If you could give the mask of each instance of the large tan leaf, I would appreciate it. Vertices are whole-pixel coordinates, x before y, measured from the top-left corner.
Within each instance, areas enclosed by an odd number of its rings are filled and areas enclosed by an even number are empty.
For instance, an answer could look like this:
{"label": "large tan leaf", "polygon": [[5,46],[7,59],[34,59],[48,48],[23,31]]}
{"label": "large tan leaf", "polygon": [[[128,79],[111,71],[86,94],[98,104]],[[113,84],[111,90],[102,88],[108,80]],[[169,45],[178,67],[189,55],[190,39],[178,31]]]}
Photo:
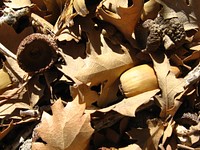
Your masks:
{"label": "large tan leaf", "polygon": [[[104,4],[107,1],[102,1],[99,6],[98,6],[96,11],[99,18],[101,18],[101,19],[111,23],[117,27],[124,35],[125,37],[129,39],[134,37],[134,33],[135,27],[140,17],[142,11],[143,5],[143,0],[132,0],[133,4],[132,6],[128,7],[119,6],[123,3],[119,3],[118,1],[111,1],[109,7],[115,5],[115,3],[117,3],[116,7],[116,11],[115,13],[108,9],[110,9],[111,8],[106,8]],[[126,1],[127,3],[129,2],[127,1]]]}
{"label": "large tan leaf", "polygon": [[161,106],[161,112],[160,116],[162,117],[166,117],[171,114],[172,115],[174,115],[179,107],[181,102],[176,100],[176,96],[184,91],[184,83],[185,83],[184,79],[180,78],[176,78],[174,74],[170,71],[170,66],[169,61],[166,55],[162,53],[157,52],[156,54],[152,54],[151,56],[154,64],[154,68],[156,73],[159,85],[160,88],[162,92],[161,96],[157,96],[156,98],[157,98]]}
{"label": "large tan leaf", "polygon": [[37,145],[39,145],[41,149],[48,149],[48,147],[53,147],[51,148],[65,150],[70,149],[73,144],[75,150],[79,148],[85,149],[88,145],[90,137],[93,132],[93,130],[90,125],[90,120],[88,115],[84,114],[85,106],[85,104],[79,104],[79,100],[78,96],[71,102],[70,102],[64,107],[61,100],[56,101],[52,107],[53,116],[52,114],[52,116],[45,112],[43,113],[40,125],[36,128],[36,131],[41,138],[48,144],[44,145],[44,144],[33,143],[33,149],[38,149]]}
{"label": "large tan leaf", "polygon": [[86,84],[89,88],[89,89],[95,86],[100,86],[100,91],[98,92],[99,96],[97,100],[99,106],[105,106],[117,99],[116,92],[117,94],[118,84],[119,84],[118,79],[122,72],[137,64],[137,60],[133,56],[131,51],[129,51],[129,47],[126,47],[122,45],[114,45],[101,34],[101,30],[95,30],[93,26],[94,24],[90,23],[89,19],[87,18],[89,23],[81,28],[87,31],[87,35],[88,41],[86,44],[86,48],[82,50],[82,53],[86,53],[86,56],[73,58],[71,55],[66,55],[71,51],[75,53],[77,51],[72,49],[68,49],[68,52],[62,53],[61,54],[65,60],[66,65],[62,65],[59,69],[65,74],[70,77],[78,84]]}

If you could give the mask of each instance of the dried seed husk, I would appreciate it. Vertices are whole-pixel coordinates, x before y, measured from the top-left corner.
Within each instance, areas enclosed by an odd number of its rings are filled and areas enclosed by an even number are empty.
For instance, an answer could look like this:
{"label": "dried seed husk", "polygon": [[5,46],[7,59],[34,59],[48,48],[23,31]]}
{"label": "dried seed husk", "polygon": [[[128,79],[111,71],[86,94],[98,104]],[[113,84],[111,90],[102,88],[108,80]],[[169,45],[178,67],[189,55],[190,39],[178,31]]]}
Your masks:
{"label": "dried seed husk", "polygon": [[120,78],[121,85],[122,91],[123,89],[123,94],[127,97],[131,97],[142,93],[148,91],[153,90],[159,88],[156,76],[154,71],[152,67],[146,64],[144,64],[132,68],[123,73]]}
{"label": "dried seed husk", "polygon": [[29,73],[35,73],[45,71],[45,70],[50,68],[52,65],[57,59],[57,52],[58,48],[56,43],[52,37],[48,35],[38,33],[34,33],[26,37],[20,44],[18,48],[17,55],[17,61],[20,67],[25,71]]}

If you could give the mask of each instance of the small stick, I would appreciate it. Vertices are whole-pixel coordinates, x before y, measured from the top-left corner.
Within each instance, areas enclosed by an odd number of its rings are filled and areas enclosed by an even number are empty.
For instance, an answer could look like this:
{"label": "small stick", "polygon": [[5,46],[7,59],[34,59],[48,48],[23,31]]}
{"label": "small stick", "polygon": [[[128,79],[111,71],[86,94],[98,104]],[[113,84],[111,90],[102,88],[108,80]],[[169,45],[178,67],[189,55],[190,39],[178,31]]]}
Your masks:
{"label": "small stick", "polygon": [[0,51],[5,55],[14,59],[15,60],[17,60],[17,56],[9,50],[1,43],[0,44]]}
{"label": "small stick", "polygon": [[195,68],[186,75],[184,79],[185,79],[186,82],[185,87],[187,87],[193,84],[194,83],[199,81],[200,79],[200,62]]}

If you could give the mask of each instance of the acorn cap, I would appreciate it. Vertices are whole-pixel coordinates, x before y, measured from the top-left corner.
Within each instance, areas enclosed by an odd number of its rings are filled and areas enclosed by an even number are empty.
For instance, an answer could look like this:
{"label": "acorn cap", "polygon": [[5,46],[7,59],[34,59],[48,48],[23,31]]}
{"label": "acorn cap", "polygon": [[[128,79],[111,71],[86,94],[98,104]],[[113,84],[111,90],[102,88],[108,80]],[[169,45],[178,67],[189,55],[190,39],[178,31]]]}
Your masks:
{"label": "acorn cap", "polygon": [[44,71],[50,67],[51,67],[53,63],[57,60],[57,55],[56,51],[58,48],[56,43],[52,37],[48,35],[38,33],[34,33],[24,38],[26,39],[23,39],[18,48],[17,53],[17,61],[20,67],[25,71],[29,73],[35,73]]}

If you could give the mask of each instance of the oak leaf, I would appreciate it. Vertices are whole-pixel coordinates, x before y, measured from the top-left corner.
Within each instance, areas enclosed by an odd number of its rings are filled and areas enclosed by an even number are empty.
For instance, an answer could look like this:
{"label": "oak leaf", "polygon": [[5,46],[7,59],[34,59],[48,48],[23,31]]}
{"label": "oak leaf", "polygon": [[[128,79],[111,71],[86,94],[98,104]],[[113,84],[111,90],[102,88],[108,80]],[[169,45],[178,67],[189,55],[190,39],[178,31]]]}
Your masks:
{"label": "oak leaf", "polygon": [[156,96],[157,99],[161,107],[161,111],[160,116],[165,118],[166,117],[169,115],[174,115],[181,104],[181,101],[176,100],[181,98],[177,96],[184,92],[184,86],[185,80],[182,78],[176,78],[175,74],[173,74],[170,70],[170,66],[169,61],[166,55],[162,53],[157,52],[156,54],[151,54],[152,59],[154,64],[154,68],[156,73],[159,86],[162,92],[161,96]]}
{"label": "oak leaf", "polygon": [[[102,1],[99,6],[98,6],[96,11],[99,18],[105,21],[109,22],[117,27],[124,35],[127,39],[134,38],[134,32],[136,24],[139,19],[142,12],[143,6],[143,0],[132,0],[133,4],[132,6],[128,7],[129,6],[125,7],[121,6],[119,6],[123,4],[115,0],[116,4],[116,12],[111,12],[113,11],[108,8],[106,8],[104,4],[107,1]],[[110,3],[109,8],[111,5],[112,7],[114,3],[109,1]],[[126,1],[127,3],[129,2],[127,1]]]}
{"label": "oak leaf", "polygon": [[[132,67],[138,63],[137,58],[134,57],[134,50],[132,50],[130,46],[126,46],[119,44],[115,45],[101,34],[102,29],[95,29],[94,26],[95,25],[90,18],[92,16],[87,16],[78,20],[81,27],[82,31],[86,32],[87,41],[83,47],[78,47],[81,43],[76,44],[77,48],[75,47],[65,49],[60,53],[67,64],[65,65],[58,66],[58,69],[71,78],[75,81],[77,85],[86,84],[91,90],[98,86],[99,90],[97,93],[100,96],[96,100],[99,106],[103,107],[113,102],[117,99],[117,93],[119,82],[118,80],[120,75],[126,70]],[[75,53],[76,55],[81,53],[85,55],[77,56],[73,56]],[[87,24],[83,23],[87,20]],[[76,23],[73,27],[77,26]]]}

